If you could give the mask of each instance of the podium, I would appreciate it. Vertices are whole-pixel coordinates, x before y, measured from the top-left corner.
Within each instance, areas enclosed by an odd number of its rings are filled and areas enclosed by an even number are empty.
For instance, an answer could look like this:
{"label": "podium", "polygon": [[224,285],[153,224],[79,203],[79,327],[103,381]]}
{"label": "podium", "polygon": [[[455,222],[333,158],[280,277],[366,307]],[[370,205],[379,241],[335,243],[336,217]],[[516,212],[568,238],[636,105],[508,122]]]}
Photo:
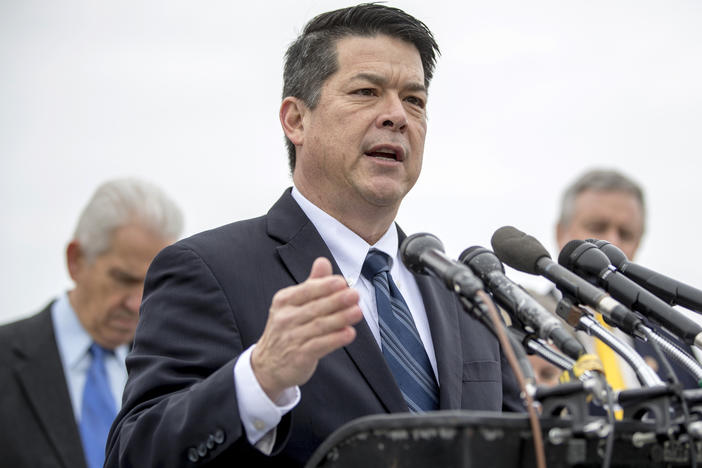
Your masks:
{"label": "podium", "polygon": [[[306,464],[306,468],[386,468],[390,467],[409,468],[475,468],[479,467],[502,468],[530,468],[536,466],[531,430],[526,414],[462,411],[439,411],[416,415],[411,413],[368,416],[351,421],[334,432],[318,448]],[[615,426],[614,448],[610,466],[640,468],[665,466],[674,467],[690,466],[689,447],[670,438],[662,438],[653,425],[639,421],[618,421]],[[602,436],[574,432],[568,420],[557,418],[540,419],[548,467],[601,467],[606,441]],[[702,446],[697,443],[697,454],[702,453]]]}

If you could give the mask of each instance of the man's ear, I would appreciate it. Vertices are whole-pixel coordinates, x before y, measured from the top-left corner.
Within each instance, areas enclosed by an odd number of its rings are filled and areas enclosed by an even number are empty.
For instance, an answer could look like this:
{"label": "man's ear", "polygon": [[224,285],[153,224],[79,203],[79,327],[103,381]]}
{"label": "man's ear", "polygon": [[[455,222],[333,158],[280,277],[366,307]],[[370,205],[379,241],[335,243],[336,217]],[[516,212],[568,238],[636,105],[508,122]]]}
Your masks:
{"label": "man's ear", "polygon": [[72,240],[68,245],[66,249],[66,259],[68,271],[71,279],[75,282],[83,269],[86,262],[85,256],[77,240]]}
{"label": "man's ear", "polygon": [[301,100],[292,96],[288,96],[282,101],[279,114],[280,121],[285,134],[290,141],[296,146],[302,146],[304,138],[304,123],[303,121],[307,108]]}
{"label": "man's ear", "polygon": [[567,228],[559,222],[556,226],[556,243],[558,247],[559,250],[565,245],[566,233]]}

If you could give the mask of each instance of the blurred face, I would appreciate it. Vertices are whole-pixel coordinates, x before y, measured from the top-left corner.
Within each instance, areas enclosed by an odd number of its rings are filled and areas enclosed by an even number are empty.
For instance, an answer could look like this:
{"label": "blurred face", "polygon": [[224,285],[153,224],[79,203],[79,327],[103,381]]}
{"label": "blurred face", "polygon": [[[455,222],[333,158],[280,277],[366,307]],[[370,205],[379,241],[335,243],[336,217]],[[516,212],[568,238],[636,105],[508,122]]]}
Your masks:
{"label": "blurred face", "polygon": [[559,378],[562,372],[559,368],[539,356],[533,355],[527,355],[528,358],[532,366],[534,373],[535,383],[539,386],[543,386],[550,387],[559,384]]}
{"label": "blurred face", "polygon": [[302,119],[301,137],[296,141],[297,157],[294,179],[297,187],[316,204],[329,213],[341,219],[347,210],[383,207],[397,210],[403,197],[415,183],[420,173],[426,130],[426,117],[425,108],[427,97],[420,55],[412,44],[387,36],[381,35],[372,37],[346,37],[337,42],[338,69],[323,85],[318,105],[312,110],[304,109]]}
{"label": "blurred face", "polygon": [[557,229],[557,239],[560,250],[568,242],[574,239],[584,240],[590,238],[605,240],[620,248],[630,260],[633,259],[643,234],[643,213],[641,205],[635,196],[626,192],[618,191],[602,191],[586,190],[577,196],[575,200],[575,208],[571,222],[565,226],[559,225]]}
{"label": "blurred face", "polygon": [[89,261],[81,251],[78,243],[74,241],[68,247],[68,257],[69,271],[75,283],[75,287],[69,294],[70,301],[82,325],[97,343],[109,350],[132,340],[136,328],[146,272],[152,260],[161,249],[170,243],[137,224],[131,224],[118,228],[113,234],[111,248],[106,252]]}

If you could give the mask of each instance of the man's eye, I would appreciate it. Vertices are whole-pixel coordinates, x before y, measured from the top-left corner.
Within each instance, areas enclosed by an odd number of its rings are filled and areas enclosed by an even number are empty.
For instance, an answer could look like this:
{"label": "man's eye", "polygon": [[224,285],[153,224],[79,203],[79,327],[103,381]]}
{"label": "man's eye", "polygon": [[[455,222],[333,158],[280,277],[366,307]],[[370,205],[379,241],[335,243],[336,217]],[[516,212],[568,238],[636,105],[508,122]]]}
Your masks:
{"label": "man's eye", "polygon": [[406,100],[404,101],[408,102],[413,105],[423,109],[425,107],[425,103],[424,100],[418,97],[414,96],[410,96],[404,99]]}
{"label": "man's eye", "polygon": [[635,237],[633,232],[626,230],[621,230],[619,233],[620,238],[624,241],[632,241]]}
{"label": "man's eye", "polygon": [[375,91],[371,88],[364,88],[357,90],[353,93],[356,94],[364,96],[373,96],[375,95]]}
{"label": "man's eye", "polygon": [[109,273],[113,280],[122,285],[129,286],[141,283],[140,279],[137,278],[125,272],[114,270]]}
{"label": "man's eye", "polygon": [[606,232],[607,228],[607,225],[603,223],[592,223],[588,225],[587,224],[586,228],[589,232],[600,234]]}

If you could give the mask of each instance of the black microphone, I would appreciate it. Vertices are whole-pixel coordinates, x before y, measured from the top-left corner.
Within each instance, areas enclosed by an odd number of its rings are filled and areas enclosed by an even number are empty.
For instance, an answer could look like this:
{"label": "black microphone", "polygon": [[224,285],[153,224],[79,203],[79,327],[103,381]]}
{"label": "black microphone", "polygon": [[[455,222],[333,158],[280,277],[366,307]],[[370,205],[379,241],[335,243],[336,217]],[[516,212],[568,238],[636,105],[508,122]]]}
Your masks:
{"label": "black microphone", "polygon": [[501,262],[494,253],[480,246],[473,246],[463,251],[459,258],[460,262],[466,265],[481,279],[498,303],[520,322],[538,334],[542,339],[551,340],[563,353],[576,360],[586,352],[583,346],[565,329],[554,315],[550,313],[517,284],[512,281],[506,276]]}
{"label": "black microphone", "polygon": [[598,249],[594,244],[580,240],[572,240],[565,245],[559,256],[559,263],[592,282],[600,285],[624,305],[650,318],[664,327],[690,345],[702,346],[702,327],[695,322],[674,309],[657,297],[617,271],[615,267],[611,265],[606,254]]}
{"label": "black microphone", "polygon": [[564,267],[553,261],[543,245],[536,239],[511,226],[504,226],[496,231],[493,235],[491,241],[494,252],[501,261],[517,270],[531,274],[544,276],[551,281],[566,295],[570,296],[580,303],[594,308],[615,325],[626,332],[632,334],[642,323],[642,319],[608,295],[605,291],[589,283]]}
{"label": "black microphone", "polygon": [[437,237],[428,233],[417,233],[409,236],[403,241],[400,247],[400,253],[402,261],[409,270],[417,274],[431,274],[442,280],[448,288],[468,299],[473,300],[477,292],[483,289],[483,284],[472,272],[469,268],[445,255],[443,245]]}
{"label": "black microphone", "polygon": [[643,266],[630,261],[620,249],[607,241],[594,239],[587,239],[605,253],[612,265],[616,267],[618,271],[662,299],[670,305],[678,304],[694,311],[702,313],[702,291],[686,284],[658,273]]}

